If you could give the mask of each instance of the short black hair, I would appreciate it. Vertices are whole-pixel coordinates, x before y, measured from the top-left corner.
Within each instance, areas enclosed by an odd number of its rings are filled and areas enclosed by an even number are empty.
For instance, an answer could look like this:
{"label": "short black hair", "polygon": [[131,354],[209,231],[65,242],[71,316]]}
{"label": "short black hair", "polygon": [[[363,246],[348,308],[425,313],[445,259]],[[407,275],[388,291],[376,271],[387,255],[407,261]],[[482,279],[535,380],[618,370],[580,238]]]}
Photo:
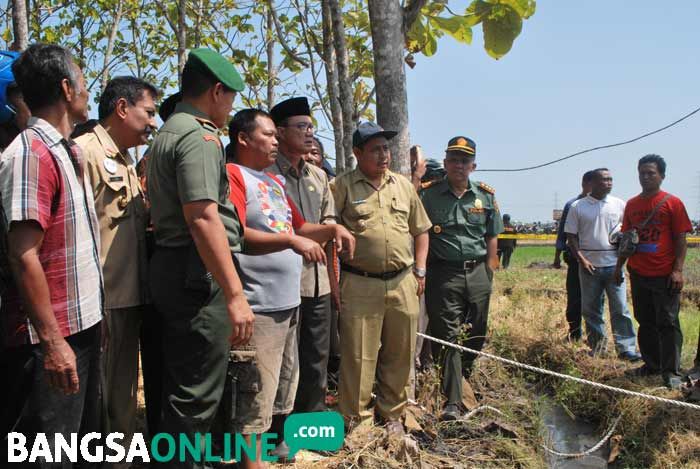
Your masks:
{"label": "short black hair", "polygon": [[98,118],[101,120],[107,118],[115,111],[118,100],[124,98],[130,105],[134,105],[143,98],[145,92],[150,94],[154,100],[158,97],[159,93],[156,87],[150,83],[142,79],[131,76],[120,76],[112,79],[108,82],[100,98],[98,108]]}
{"label": "short black hair", "polygon": [[605,167],[601,167],[593,170],[592,171],[593,174],[592,179],[594,179],[599,176],[600,176],[602,172],[609,171],[609,169]]}
{"label": "short black hair", "polygon": [[272,120],[271,116],[268,112],[261,109],[253,108],[248,108],[237,112],[230,121],[228,127],[228,131],[230,142],[226,148],[226,155],[227,161],[233,161],[235,158],[236,148],[238,136],[241,132],[249,134],[253,132],[257,127],[256,121],[257,117],[265,117]]}
{"label": "short black hair", "polygon": [[643,164],[653,163],[656,164],[657,169],[661,176],[665,178],[666,167],[666,163],[664,159],[660,155],[654,154],[649,154],[644,156],[639,160],[638,165],[638,171]]}
{"label": "short black hair", "polygon": [[589,170],[591,171],[588,171],[583,174],[582,181],[584,183],[590,183],[593,179],[595,172],[594,170]]}
{"label": "short black hair", "polygon": [[12,69],[15,79],[22,93],[25,102],[32,113],[59,101],[63,96],[61,84],[64,79],[68,79],[73,88],[78,88],[78,78],[76,72],[76,66],[71,54],[68,50],[58,45],[37,43],[30,46],[23,52],[13,64]]}
{"label": "short black hair", "polygon": [[[186,64],[182,73],[181,90],[183,96],[195,98],[200,96],[210,88],[221,82],[210,72],[190,64]],[[222,86],[228,91],[235,91],[225,86],[222,82]]]}

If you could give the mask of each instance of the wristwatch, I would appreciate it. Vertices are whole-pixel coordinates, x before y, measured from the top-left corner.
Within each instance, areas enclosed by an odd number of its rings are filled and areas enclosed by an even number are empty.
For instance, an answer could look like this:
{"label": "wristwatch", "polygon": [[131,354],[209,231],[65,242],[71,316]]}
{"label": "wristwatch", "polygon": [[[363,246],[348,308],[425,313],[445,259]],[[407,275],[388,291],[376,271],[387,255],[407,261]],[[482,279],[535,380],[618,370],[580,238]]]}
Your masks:
{"label": "wristwatch", "polygon": [[413,270],[414,275],[419,278],[425,278],[426,274],[426,270],[427,269],[423,268],[414,267]]}

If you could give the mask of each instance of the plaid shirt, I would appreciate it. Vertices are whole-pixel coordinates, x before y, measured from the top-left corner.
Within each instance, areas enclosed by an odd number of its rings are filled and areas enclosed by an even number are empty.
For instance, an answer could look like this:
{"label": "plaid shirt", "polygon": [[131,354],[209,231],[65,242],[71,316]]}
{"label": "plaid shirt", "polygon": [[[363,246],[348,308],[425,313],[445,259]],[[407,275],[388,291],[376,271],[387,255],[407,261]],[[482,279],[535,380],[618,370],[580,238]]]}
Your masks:
{"label": "plaid shirt", "polygon": [[[83,169],[83,163],[78,147],[61,136],[53,126],[41,119],[31,118],[27,129],[16,138],[0,157],[0,192],[2,203],[0,242],[0,249],[6,249],[8,229],[11,223],[32,220],[40,225],[44,233],[43,243],[39,251],[39,259],[47,279],[53,311],[63,336],[71,336],[96,324],[102,319],[103,285],[99,261],[99,231],[90,184]],[[0,324],[3,344],[8,347],[38,343],[39,339],[13,285],[5,285],[0,312]],[[6,265],[0,267],[0,281],[5,282],[8,274]],[[0,259],[7,260],[7,253],[0,253]]]}

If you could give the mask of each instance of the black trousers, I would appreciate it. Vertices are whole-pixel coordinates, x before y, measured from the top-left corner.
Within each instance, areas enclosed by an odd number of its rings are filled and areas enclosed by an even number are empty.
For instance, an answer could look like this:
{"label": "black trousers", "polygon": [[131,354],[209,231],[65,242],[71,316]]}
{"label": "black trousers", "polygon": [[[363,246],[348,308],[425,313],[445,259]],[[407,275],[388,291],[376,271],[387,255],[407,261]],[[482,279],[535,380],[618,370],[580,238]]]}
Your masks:
{"label": "black trousers", "polygon": [[680,293],[671,293],[668,288],[668,277],[645,277],[630,271],[631,291],[635,318],[639,324],[637,335],[640,352],[645,363],[649,368],[661,371],[665,376],[680,374],[680,358],[683,339],[679,321]]}
{"label": "black trousers", "polygon": [[507,269],[509,266],[511,257],[515,247],[507,246],[502,248],[498,251],[499,259],[500,265],[501,263],[502,268]]}
{"label": "black trousers", "polygon": [[581,338],[582,334],[581,323],[582,325],[581,300],[581,290],[579,278],[579,272],[578,263],[575,258],[568,256],[566,260],[567,264],[566,288],[567,294],[566,317],[569,327],[569,338],[577,340]]}
{"label": "black trousers", "polygon": [[145,311],[142,320],[140,340],[141,366],[143,378],[143,384],[147,427],[148,433],[151,437],[158,433],[158,425],[160,418],[162,402],[162,388],[164,361],[162,350],[162,336],[161,332],[162,320],[156,309],[152,305],[144,306]]}
{"label": "black trousers", "polygon": [[[71,432],[83,435],[89,432],[102,432],[102,416],[100,364],[101,323],[87,329],[65,338],[75,354],[79,383],[79,390],[76,394],[66,395],[57,390],[49,384],[44,371],[44,355],[40,345],[26,346],[2,350],[1,366],[4,379],[9,380],[0,387],[0,398],[2,403],[2,429],[3,436],[11,431],[23,433],[27,437],[26,448],[31,451],[35,433],[46,433],[52,454],[55,454],[53,434],[60,433],[69,441]],[[17,468],[66,469],[74,467],[73,463],[67,461],[63,458],[63,462],[48,463],[44,462],[12,464]],[[97,467],[97,465],[84,464],[80,467]],[[3,445],[4,455],[8,454],[4,443]],[[95,453],[93,444],[90,453]]]}
{"label": "black trousers", "polygon": [[325,400],[327,387],[327,373],[330,350],[331,332],[331,307],[330,294],[317,297],[302,297],[299,313],[298,338],[299,362],[299,381],[294,406],[294,412],[317,412],[326,410]]}

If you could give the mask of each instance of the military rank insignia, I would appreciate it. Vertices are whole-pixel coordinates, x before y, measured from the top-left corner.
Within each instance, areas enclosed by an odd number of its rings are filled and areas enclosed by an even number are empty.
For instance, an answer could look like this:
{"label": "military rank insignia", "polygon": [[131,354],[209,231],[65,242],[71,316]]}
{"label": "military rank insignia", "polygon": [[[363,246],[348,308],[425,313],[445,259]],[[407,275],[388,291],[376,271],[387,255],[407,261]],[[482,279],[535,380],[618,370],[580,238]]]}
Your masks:
{"label": "military rank insignia", "polygon": [[482,201],[480,199],[476,199],[474,203],[474,208],[478,209],[482,209],[483,207]]}

